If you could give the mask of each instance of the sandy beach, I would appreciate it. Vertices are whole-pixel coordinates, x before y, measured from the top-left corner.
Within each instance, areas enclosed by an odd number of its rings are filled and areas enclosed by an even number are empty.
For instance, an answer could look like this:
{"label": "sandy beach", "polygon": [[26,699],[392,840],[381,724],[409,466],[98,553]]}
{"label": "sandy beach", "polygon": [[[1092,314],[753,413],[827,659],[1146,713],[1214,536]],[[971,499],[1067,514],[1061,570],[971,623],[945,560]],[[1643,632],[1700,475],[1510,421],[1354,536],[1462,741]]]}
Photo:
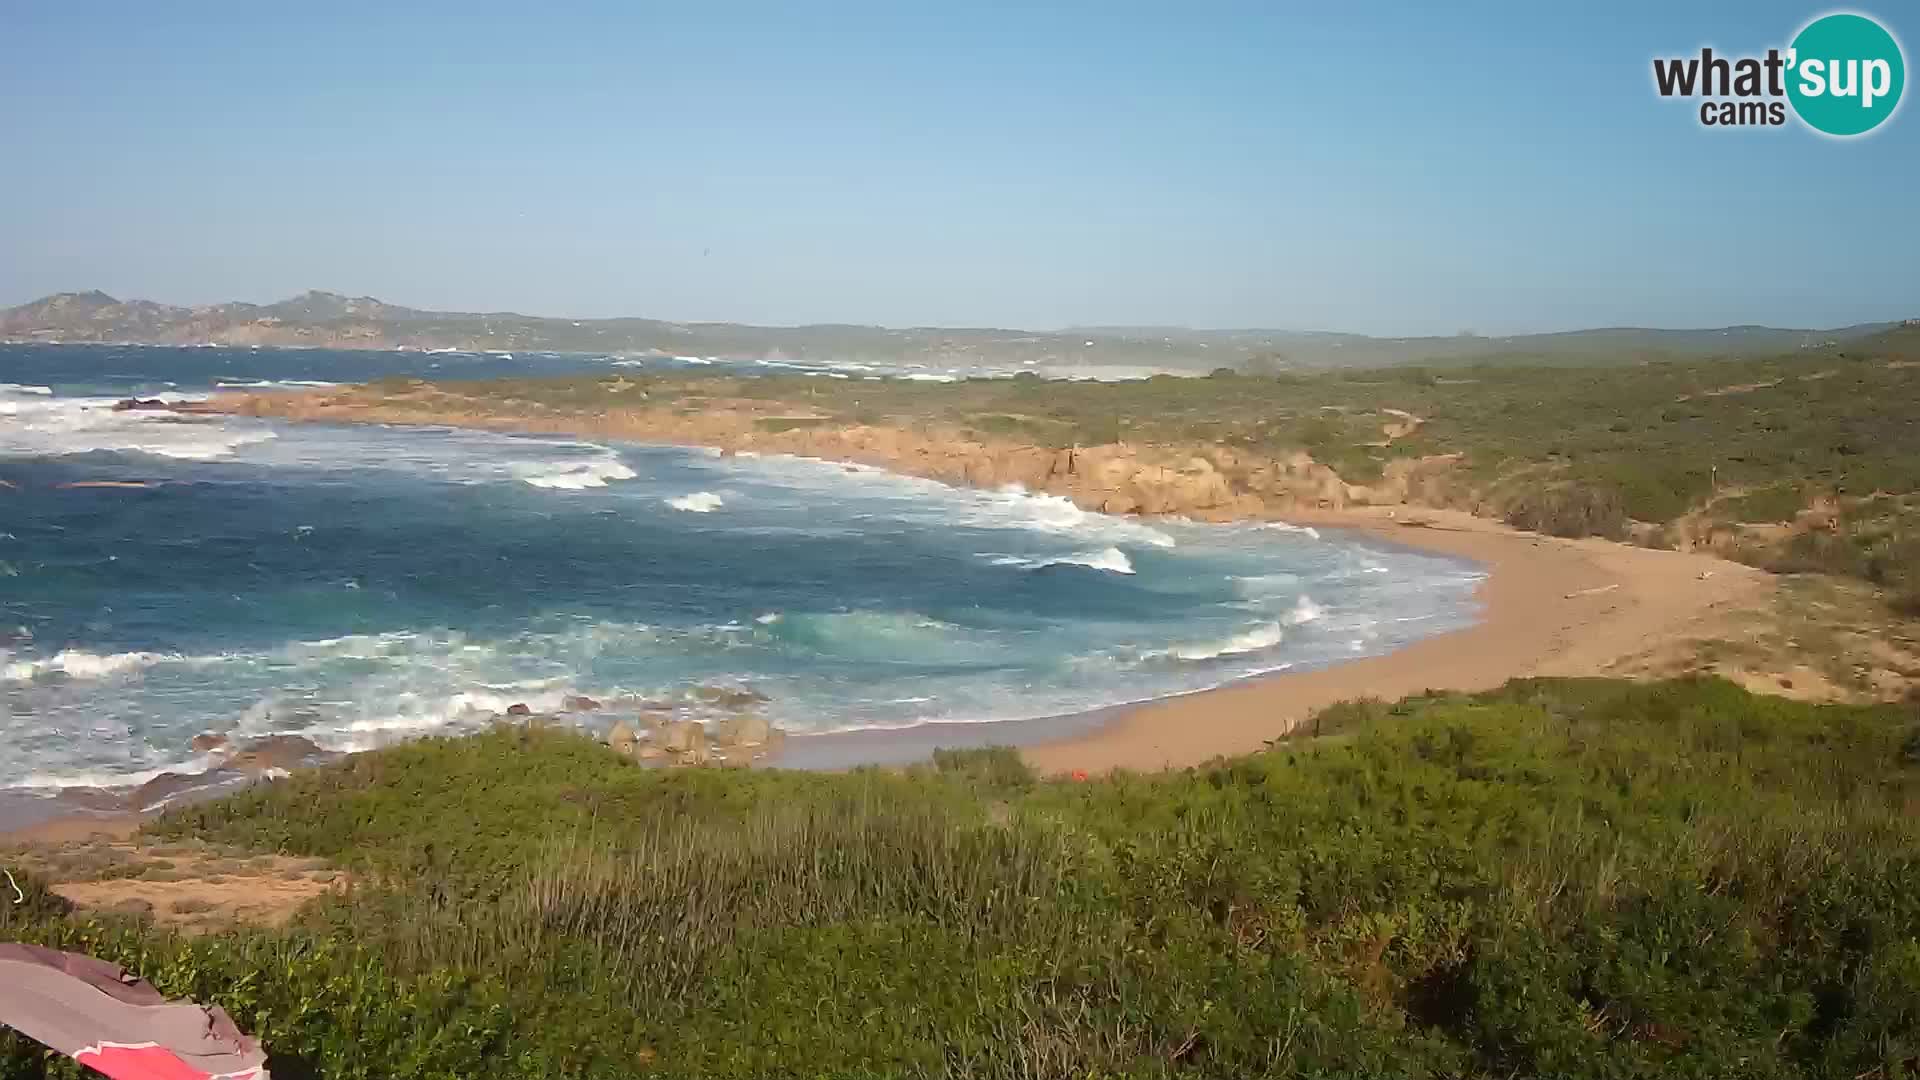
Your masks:
{"label": "sandy beach", "polygon": [[1565,540],[1539,536],[1460,512],[1400,507],[1298,515],[1298,523],[1358,529],[1383,540],[1473,559],[1488,568],[1488,577],[1479,590],[1483,616],[1473,627],[1422,640],[1395,652],[1307,672],[1273,676],[1126,708],[1096,730],[1024,749],[1028,761],[1045,772],[1144,770],[1190,766],[1218,756],[1257,751],[1331,703],[1368,697],[1391,700],[1428,690],[1479,691],[1522,677],[1618,674],[1622,663],[1704,632],[1720,619],[1763,602],[1773,577],[1761,570],[1705,555],[1647,549],[1600,540]]}

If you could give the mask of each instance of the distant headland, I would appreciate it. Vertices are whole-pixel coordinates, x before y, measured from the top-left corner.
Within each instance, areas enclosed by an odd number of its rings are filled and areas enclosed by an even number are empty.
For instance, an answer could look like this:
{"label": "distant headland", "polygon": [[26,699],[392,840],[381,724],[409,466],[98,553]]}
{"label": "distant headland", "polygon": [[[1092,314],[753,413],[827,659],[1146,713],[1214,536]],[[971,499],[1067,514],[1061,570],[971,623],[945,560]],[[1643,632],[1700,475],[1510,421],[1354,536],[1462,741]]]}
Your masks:
{"label": "distant headland", "polygon": [[1768,353],[1845,341],[1898,325],[1890,321],[1829,329],[1786,329],[1756,326],[1692,329],[1607,328],[1502,337],[1472,335],[1386,338],[1339,332],[1260,329],[1194,329],[1154,326],[1096,326],[1047,331],[991,328],[887,327],[839,324],[782,327],[633,318],[572,319],[503,312],[448,312],[411,308],[369,298],[314,291],[269,305],[235,302],[195,307],[116,298],[100,291],[59,293],[0,311],[0,343],[101,343],[379,349],[511,350],[751,357],[833,358],[879,363],[975,363],[1120,366],[1199,372],[1223,367],[1264,371],[1494,360],[1586,363]]}

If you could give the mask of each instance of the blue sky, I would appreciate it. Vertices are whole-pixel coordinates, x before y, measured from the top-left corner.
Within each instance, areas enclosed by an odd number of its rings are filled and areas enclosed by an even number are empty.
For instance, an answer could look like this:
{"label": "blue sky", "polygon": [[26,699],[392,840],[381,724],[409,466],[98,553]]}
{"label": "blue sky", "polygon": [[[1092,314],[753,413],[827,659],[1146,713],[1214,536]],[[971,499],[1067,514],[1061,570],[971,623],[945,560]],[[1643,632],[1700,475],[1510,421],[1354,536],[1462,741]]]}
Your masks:
{"label": "blue sky", "polygon": [[[1845,143],[1797,128],[1705,131],[1692,105],[1653,94],[1649,60],[1700,49],[1764,52],[1826,7],[1782,3],[1436,4],[1066,4],[486,5],[0,3],[0,305],[83,287],[177,303],[272,299],[316,287],[426,307],[737,321],[1029,326],[1129,323],[1336,329],[1382,334],[1533,331],[1601,325],[1834,325],[1920,315],[1920,119],[1911,104],[1875,135]],[[1892,3],[1856,9],[1881,16],[1914,52],[1920,10]]]}

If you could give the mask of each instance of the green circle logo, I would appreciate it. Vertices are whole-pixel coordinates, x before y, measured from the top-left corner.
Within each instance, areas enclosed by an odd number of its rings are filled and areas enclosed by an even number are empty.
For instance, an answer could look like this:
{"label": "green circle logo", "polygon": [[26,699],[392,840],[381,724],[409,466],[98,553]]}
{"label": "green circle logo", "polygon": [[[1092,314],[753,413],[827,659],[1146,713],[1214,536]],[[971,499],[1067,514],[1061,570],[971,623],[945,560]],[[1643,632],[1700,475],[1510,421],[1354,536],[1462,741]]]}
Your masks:
{"label": "green circle logo", "polygon": [[1802,29],[1791,44],[1789,63],[1787,94],[1798,116],[1813,129],[1832,136],[1847,137],[1864,134],[1879,126],[1896,111],[1904,85],[1904,59],[1899,44],[1889,32],[1873,19],[1848,12],[1821,17]]}

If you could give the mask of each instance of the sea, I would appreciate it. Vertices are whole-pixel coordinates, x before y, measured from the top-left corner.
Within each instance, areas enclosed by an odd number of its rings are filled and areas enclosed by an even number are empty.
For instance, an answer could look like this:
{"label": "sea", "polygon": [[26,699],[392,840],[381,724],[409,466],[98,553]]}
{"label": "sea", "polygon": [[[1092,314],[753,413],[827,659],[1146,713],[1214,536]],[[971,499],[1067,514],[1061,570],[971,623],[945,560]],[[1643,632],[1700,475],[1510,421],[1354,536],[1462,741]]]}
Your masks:
{"label": "sea", "polygon": [[17,799],[75,788],[118,788],[215,764],[192,748],[196,735],[298,735],[338,752],[484,728],[516,704],[598,733],[623,715],[709,717],[727,692],[752,691],[773,723],[793,736],[997,724],[1064,716],[1387,652],[1475,620],[1479,565],[1339,531],[1270,524],[1225,525],[1106,516],[1020,489],[964,490],[868,468],[802,458],[426,427],[338,426],[112,409],[125,397],[194,400],[226,388],[312,387],[398,374],[440,379],[657,369],[802,372],[824,378],[959,378],[1007,372],[661,357],[0,344],[0,790]]}

